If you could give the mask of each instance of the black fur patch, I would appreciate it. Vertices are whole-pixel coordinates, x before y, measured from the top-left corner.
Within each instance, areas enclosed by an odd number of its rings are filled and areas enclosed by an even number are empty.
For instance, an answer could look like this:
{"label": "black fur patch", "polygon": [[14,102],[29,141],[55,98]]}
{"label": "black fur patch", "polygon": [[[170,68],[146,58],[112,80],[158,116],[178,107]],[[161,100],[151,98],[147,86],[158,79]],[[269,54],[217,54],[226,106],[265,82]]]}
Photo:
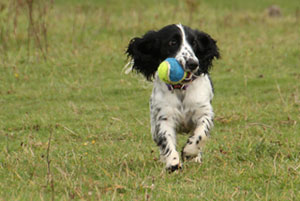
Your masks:
{"label": "black fur patch", "polygon": [[161,121],[165,121],[169,119],[164,116],[159,116],[158,120]]}
{"label": "black fur patch", "polygon": [[[175,56],[175,54],[180,46],[181,40],[180,42],[181,37],[180,30],[177,26],[173,24],[174,25],[169,25],[163,28],[158,31],[151,31],[147,32],[144,36],[140,37],[136,37],[131,40],[126,51],[127,55],[132,58],[134,63],[133,65],[133,69],[143,74],[148,80],[152,79],[160,63],[164,60],[169,57]],[[175,40],[177,43],[177,47],[173,46],[174,45],[170,46],[170,41]]]}

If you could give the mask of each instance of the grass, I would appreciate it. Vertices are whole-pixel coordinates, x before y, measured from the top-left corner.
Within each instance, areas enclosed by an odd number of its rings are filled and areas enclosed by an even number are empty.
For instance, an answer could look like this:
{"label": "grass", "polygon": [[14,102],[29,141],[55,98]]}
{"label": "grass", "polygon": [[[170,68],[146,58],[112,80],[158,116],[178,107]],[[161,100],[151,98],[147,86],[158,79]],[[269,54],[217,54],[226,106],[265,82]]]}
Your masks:
{"label": "grass", "polygon": [[[7,1],[1,0],[0,5],[0,183],[0,200],[228,200],[300,200],[300,194],[300,55],[300,5],[298,1],[275,1],[282,11],[281,17],[269,17],[266,10],[274,1],[267,0],[242,1],[192,1],[116,1],[56,1],[52,3],[33,3],[33,23],[29,30],[28,9],[25,2]],[[166,24],[179,22],[205,31],[217,39],[223,58],[215,62],[211,73],[215,88],[214,108],[216,116],[212,137],[205,149],[203,165],[185,163],[183,171],[172,174],[164,172],[164,164],[158,161],[159,153],[150,135],[148,101],[152,85],[136,74],[126,75],[121,70],[126,63],[125,48],[132,37],[141,35],[150,29],[158,29]],[[178,135],[179,149],[186,140],[186,136]],[[40,12],[44,7],[48,12],[41,16]]]}

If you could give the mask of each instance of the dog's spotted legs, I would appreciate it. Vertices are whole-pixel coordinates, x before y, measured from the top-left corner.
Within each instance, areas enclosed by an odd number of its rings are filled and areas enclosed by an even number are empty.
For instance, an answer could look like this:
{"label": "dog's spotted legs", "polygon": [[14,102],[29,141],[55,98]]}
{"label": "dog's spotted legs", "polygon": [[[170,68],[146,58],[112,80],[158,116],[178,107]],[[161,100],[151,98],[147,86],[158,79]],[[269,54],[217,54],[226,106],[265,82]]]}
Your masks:
{"label": "dog's spotted legs", "polygon": [[152,123],[152,132],[153,138],[157,145],[159,146],[161,159],[166,165],[166,169],[171,172],[181,168],[180,158],[178,153],[176,150],[176,136],[174,123],[171,117],[168,117],[164,115],[160,108],[156,108],[156,109],[151,110],[152,120],[151,125]]}
{"label": "dog's spotted legs", "polygon": [[181,168],[180,160],[178,152],[176,150],[176,140],[175,131],[173,127],[168,125],[170,122],[168,122],[167,118],[163,117],[164,118],[160,117],[155,127],[155,130],[153,134],[154,139],[160,149],[160,152],[161,160],[165,162],[166,164],[166,169],[170,171],[173,171]]}
{"label": "dog's spotted legs", "polygon": [[201,151],[205,144],[205,143],[209,137],[209,135],[210,131],[213,126],[213,114],[212,112],[210,113],[204,113],[204,114],[199,120],[196,128],[194,131],[194,135],[190,137],[187,141],[186,145],[183,147],[182,154],[182,159],[185,160],[191,160],[196,162],[201,163],[202,152]]}

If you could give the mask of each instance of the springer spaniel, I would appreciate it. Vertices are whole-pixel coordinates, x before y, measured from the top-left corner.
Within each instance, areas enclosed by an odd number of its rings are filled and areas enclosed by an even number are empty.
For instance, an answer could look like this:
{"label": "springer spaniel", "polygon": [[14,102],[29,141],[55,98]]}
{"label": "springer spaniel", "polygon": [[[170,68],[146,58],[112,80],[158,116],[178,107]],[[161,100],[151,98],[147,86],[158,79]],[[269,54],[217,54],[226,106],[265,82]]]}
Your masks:
{"label": "springer spaniel", "polygon": [[[179,24],[173,24],[164,27],[157,31],[149,31],[142,37],[136,37],[131,40],[126,51],[127,55],[131,57],[132,69],[142,74],[150,81],[154,78],[154,84],[150,101],[151,130],[152,136],[155,142],[160,149],[161,159],[165,162],[167,170],[171,172],[181,168],[180,156],[176,149],[176,132],[183,132],[192,133],[182,150],[181,155],[183,161],[190,160],[201,163],[201,149],[208,138],[213,125],[213,119],[214,115],[211,103],[213,96],[213,86],[209,76],[209,72],[213,59],[220,57],[218,48],[215,40],[205,33]],[[185,80],[181,84],[171,85],[167,84],[160,80],[157,74],[157,69],[160,63],[170,57],[175,58],[181,65],[185,71],[191,74],[190,78]]]}

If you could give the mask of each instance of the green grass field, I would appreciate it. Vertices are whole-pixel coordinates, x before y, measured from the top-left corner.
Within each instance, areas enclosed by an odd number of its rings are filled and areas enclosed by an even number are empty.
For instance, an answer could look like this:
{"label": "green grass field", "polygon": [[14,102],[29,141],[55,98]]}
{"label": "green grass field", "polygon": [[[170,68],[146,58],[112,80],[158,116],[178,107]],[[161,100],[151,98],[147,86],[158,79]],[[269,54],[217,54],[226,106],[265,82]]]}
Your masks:
{"label": "green grass field", "polygon": [[[0,0],[0,200],[210,200],[300,200],[300,2],[296,0],[257,0],[249,1],[227,0],[194,0],[176,1],[156,0],[68,1],[59,0],[49,3],[33,2],[31,22],[28,1]],[[151,91],[151,84],[135,73],[125,75],[122,70],[127,61],[124,52],[130,39],[143,34],[150,29],[158,29],[165,25],[178,22],[207,32],[216,39],[223,58],[215,62],[211,73],[215,89],[213,105],[216,116],[212,136],[205,149],[203,164],[185,163],[182,171],[171,174],[164,171],[164,164],[160,162],[158,149],[152,140],[150,132],[148,101]],[[281,10],[281,16],[271,18],[266,9],[275,3]],[[188,136],[178,135],[178,150],[182,147]]]}

